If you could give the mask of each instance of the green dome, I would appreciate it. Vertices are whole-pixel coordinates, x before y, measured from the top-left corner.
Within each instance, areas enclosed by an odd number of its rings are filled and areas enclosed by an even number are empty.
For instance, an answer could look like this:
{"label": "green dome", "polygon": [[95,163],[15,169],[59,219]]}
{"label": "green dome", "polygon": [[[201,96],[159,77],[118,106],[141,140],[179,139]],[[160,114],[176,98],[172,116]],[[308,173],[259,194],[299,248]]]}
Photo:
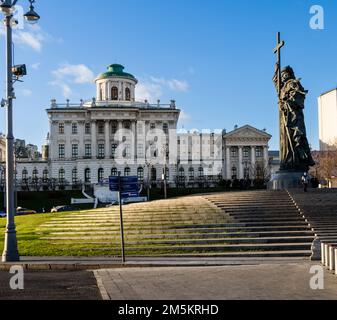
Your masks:
{"label": "green dome", "polygon": [[131,74],[127,73],[124,72],[124,66],[123,66],[119,64],[113,64],[108,66],[108,71],[99,75],[96,79],[97,80],[99,80],[112,77],[124,77],[137,81],[135,77]]}

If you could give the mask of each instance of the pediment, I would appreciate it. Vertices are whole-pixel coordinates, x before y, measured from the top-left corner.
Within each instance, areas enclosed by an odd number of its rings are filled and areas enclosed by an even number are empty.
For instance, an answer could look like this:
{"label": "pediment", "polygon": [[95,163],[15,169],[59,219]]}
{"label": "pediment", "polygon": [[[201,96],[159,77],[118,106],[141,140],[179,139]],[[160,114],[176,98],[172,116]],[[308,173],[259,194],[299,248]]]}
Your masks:
{"label": "pediment", "polygon": [[231,139],[265,139],[269,140],[272,136],[265,132],[261,130],[255,128],[251,126],[247,125],[247,126],[242,127],[235,130],[226,134],[224,138]]}

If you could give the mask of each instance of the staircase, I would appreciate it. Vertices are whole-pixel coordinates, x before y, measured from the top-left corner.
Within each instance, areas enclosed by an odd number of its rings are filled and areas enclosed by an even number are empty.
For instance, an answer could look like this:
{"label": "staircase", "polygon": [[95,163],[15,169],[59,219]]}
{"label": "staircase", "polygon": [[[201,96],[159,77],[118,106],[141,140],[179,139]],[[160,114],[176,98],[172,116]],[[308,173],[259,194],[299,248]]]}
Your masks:
{"label": "staircase", "polygon": [[[187,197],[124,206],[124,219],[126,242],[126,254],[134,256],[186,256],[244,258],[262,258],[266,257],[303,258],[310,257],[314,234],[286,192],[256,191],[258,192],[247,192],[225,193]],[[46,241],[52,244],[66,255],[79,254],[84,255],[119,255],[120,251],[119,224],[119,214],[118,207],[107,208],[59,215],[42,225],[36,231],[40,237],[40,241]]]}
{"label": "staircase", "polygon": [[301,211],[309,223],[313,231],[319,240],[337,240],[337,190],[333,189],[311,189],[306,193],[299,190],[290,190],[289,193],[295,204]]}

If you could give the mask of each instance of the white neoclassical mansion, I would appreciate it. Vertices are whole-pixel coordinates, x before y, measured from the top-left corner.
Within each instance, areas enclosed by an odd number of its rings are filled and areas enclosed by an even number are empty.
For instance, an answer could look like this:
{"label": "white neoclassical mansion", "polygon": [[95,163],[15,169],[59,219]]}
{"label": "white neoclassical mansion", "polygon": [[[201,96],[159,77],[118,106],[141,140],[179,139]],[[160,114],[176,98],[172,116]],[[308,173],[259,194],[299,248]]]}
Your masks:
{"label": "white neoclassical mansion", "polygon": [[[30,189],[39,182],[45,189],[69,188],[96,184],[106,180],[110,175],[138,176],[139,180],[160,186],[165,178],[170,186],[190,186],[213,185],[222,180],[265,179],[269,161],[268,146],[271,136],[263,130],[259,130],[247,125],[229,132],[225,130],[192,132],[185,131],[177,132],[177,128],[180,112],[174,100],[165,106],[158,101],[154,106],[147,101],[139,102],[135,100],[135,89],[138,81],[133,75],[124,72],[124,66],[115,64],[109,66],[107,71],[96,78],[96,97],[88,102],[58,104],[56,100],[52,100],[50,107],[47,111],[50,127],[46,142],[42,149],[42,159],[17,159],[16,163],[17,183],[19,187]],[[4,168],[4,161],[0,167]]]}

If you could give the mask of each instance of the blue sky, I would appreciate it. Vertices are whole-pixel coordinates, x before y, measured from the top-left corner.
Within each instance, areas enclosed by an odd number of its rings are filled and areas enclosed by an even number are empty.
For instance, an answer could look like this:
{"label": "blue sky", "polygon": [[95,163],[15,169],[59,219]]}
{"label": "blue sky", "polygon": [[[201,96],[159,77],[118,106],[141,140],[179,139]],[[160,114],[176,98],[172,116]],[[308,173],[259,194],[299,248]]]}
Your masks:
{"label": "blue sky", "polygon": [[[29,74],[23,83],[16,84],[15,119],[15,136],[40,146],[49,129],[48,121],[45,110],[49,105],[50,98],[64,103],[67,96],[73,102],[78,102],[80,98],[89,99],[95,95],[95,85],[91,81],[94,76],[105,70],[108,64],[120,63],[140,80],[139,98],[149,97],[154,103],[159,97],[164,104],[175,98],[184,112],[179,128],[217,129],[224,128],[231,130],[237,125],[250,124],[260,129],[266,128],[273,136],[271,148],[278,149],[278,117],[276,96],[272,82],[275,60],[272,50],[275,45],[277,31],[281,31],[286,44],[283,54],[283,64],[293,66],[298,77],[302,78],[304,87],[309,90],[305,113],[309,140],[314,148],[318,148],[318,129],[317,98],[321,93],[337,86],[337,2],[332,0],[183,0],[103,0],[96,2],[85,0],[68,0],[46,1],[36,0],[36,9],[42,18],[37,27],[29,27],[16,31],[15,63],[27,63]],[[325,11],[325,30],[313,30],[309,27],[310,15],[309,10],[312,5],[322,5]],[[5,131],[5,112],[1,110],[0,131]],[[4,56],[0,55],[0,74],[4,75]],[[4,37],[0,35],[0,52],[4,52]],[[5,92],[3,75],[0,82],[1,93]],[[18,2],[27,8],[27,1],[22,0]]]}

